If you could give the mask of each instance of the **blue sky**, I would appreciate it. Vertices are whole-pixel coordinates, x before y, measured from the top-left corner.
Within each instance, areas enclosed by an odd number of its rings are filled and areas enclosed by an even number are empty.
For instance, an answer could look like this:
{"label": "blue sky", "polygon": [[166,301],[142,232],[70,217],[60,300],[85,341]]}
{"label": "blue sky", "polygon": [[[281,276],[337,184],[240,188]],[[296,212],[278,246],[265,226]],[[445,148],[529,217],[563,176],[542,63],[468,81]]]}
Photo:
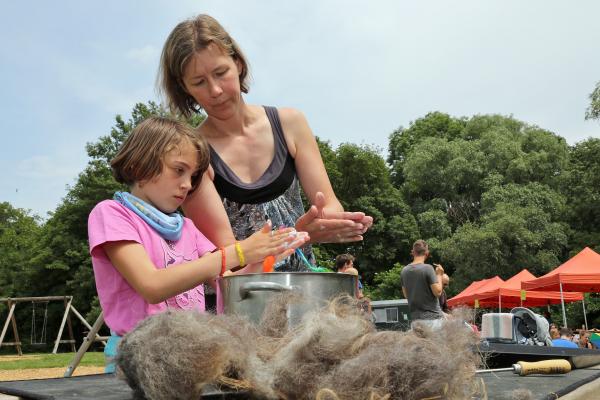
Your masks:
{"label": "blue sky", "polygon": [[253,80],[247,102],[299,108],[305,113],[315,134],[335,145],[346,142],[379,146],[385,155],[389,133],[435,109],[456,116],[495,113],[509,115],[559,134],[572,144],[591,136],[600,138],[600,122],[583,120],[589,94],[600,79],[600,28],[596,22],[600,11],[600,1],[418,1],[380,0],[369,2],[352,0],[258,1],[245,0],[225,1],[47,1],[2,1],[0,17],[0,132],[3,141],[0,150],[0,200],[43,216],[56,208],[88,161],[85,144],[109,133],[117,113],[127,118],[135,102],[159,101],[154,85],[160,50],[168,33],[181,20],[203,12],[213,15],[228,29],[248,56]]}

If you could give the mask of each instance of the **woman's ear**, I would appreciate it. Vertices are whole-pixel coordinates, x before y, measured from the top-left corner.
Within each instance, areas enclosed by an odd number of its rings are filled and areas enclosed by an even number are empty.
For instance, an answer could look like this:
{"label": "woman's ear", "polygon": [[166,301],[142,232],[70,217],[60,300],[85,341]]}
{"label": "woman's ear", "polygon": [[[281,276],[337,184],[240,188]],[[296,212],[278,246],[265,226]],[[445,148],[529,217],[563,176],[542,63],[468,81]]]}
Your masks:
{"label": "woman's ear", "polygon": [[188,95],[190,94],[189,91],[188,91],[186,86],[182,79],[178,80],[178,83],[181,88],[184,92],[185,93]]}
{"label": "woman's ear", "polygon": [[234,61],[236,65],[238,72],[238,77],[241,77],[242,73],[244,72],[244,68],[242,63],[238,57],[234,57]]}

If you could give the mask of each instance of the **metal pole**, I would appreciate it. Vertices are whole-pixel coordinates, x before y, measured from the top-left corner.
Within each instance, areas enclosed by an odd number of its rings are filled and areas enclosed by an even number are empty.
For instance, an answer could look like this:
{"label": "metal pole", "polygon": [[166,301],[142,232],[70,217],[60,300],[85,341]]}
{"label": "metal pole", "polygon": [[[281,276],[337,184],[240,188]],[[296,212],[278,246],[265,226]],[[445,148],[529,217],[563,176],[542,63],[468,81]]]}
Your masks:
{"label": "metal pole", "polygon": [[501,304],[501,296],[499,293],[499,313],[501,313],[501,307],[502,309]]}
{"label": "metal pole", "polygon": [[582,303],[585,326],[586,331],[588,330],[588,326],[586,314],[585,305],[585,294],[583,294]]}
{"label": "metal pole", "polygon": [[560,289],[561,301],[563,316],[563,325],[566,329],[568,327],[567,324],[566,313],[565,309],[563,293],[562,286],[562,282],[559,281]]}

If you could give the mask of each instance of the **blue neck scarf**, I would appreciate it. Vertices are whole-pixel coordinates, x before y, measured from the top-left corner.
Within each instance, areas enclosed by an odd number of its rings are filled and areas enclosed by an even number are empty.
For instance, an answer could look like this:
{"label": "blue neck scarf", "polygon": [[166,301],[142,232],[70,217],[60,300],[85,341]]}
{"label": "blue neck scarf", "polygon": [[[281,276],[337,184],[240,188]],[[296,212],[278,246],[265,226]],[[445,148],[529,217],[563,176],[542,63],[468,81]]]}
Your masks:
{"label": "blue neck scarf", "polygon": [[179,213],[175,212],[167,215],[151,205],[131,194],[127,192],[116,192],[113,199],[119,202],[134,212],[139,216],[159,234],[163,238],[170,241],[176,241],[180,239],[183,226],[183,218]]}

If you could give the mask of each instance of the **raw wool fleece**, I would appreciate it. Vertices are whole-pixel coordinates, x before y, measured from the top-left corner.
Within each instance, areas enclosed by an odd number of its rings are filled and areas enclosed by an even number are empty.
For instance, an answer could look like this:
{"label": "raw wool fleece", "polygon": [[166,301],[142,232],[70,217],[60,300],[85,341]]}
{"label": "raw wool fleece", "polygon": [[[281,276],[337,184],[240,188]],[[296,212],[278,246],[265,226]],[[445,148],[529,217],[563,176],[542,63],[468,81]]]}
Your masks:
{"label": "raw wool fleece", "polygon": [[269,387],[262,383],[257,375],[265,368],[255,352],[256,340],[259,336],[257,329],[248,320],[234,316],[218,316],[187,311],[168,311],[146,318],[132,331],[124,336],[120,344],[116,361],[118,375],[125,380],[133,390],[135,399],[159,400],[172,399],[199,399],[204,385],[217,382],[219,377],[224,376],[247,381],[260,393],[260,388]]}
{"label": "raw wool fleece", "polygon": [[[136,393],[136,398],[159,399],[199,399],[203,385],[219,382],[222,376],[246,382],[254,397],[270,399],[373,399],[420,399],[424,398],[469,399],[475,393],[474,384],[475,367],[481,360],[473,350],[478,339],[460,318],[448,320],[440,331],[432,331],[422,327],[409,332],[377,331],[366,315],[359,309],[356,299],[344,296],[333,300],[323,309],[307,313],[301,325],[290,331],[281,324],[286,308],[273,306],[265,312],[276,314],[263,319],[259,327],[255,327],[244,318],[228,315],[213,316],[189,312],[169,312],[150,317],[122,339],[117,361],[118,369]],[[288,301],[298,301],[289,296]]]}
{"label": "raw wool fleece", "polygon": [[286,398],[314,398],[319,388],[319,378],[328,374],[338,363],[355,355],[354,343],[366,334],[375,331],[375,327],[359,308],[357,301],[347,296],[343,296],[332,300],[327,306],[320,310],[306,314],[302,324],[288,334],[283,340],[284,345],[276,352],[267,366],[272,369],[273,387]]}

